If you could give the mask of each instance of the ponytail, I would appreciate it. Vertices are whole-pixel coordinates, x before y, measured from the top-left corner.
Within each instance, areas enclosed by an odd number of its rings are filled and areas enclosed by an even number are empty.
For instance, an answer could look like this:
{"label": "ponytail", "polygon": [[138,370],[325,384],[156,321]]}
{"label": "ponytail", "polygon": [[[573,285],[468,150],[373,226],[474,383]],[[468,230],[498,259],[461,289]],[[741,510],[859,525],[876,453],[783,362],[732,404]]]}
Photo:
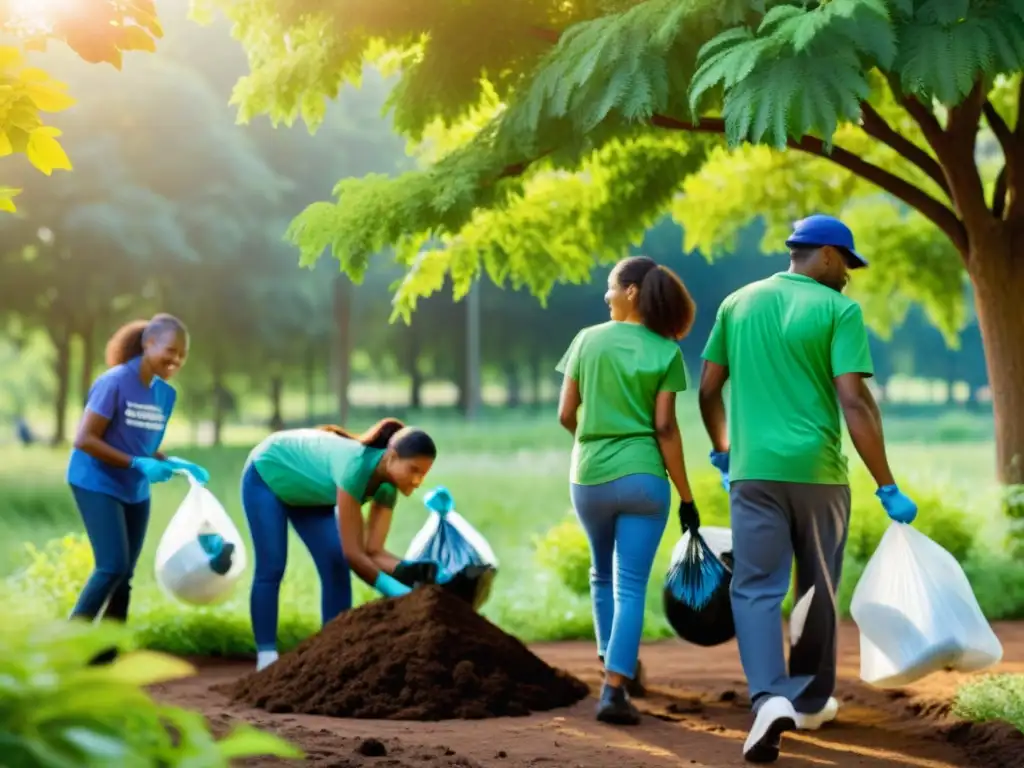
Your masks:
{"label": "ponytail", "polygon": [[404,423],[394,418],[385,418],[376,423],[363,433],[358,435],[336,425],[325,425],[318,427],[318,429],[332,433],[340,437],[355,440],[368,447],[380,449],[386,449],[392,437],[405,427]]}
{"label": "ponytail", "polygon": [[677,341],[685,337],[692,328],[696,312],[696,305],[681,279],[675,272],[647,257],[639,256],[619,261],[614,270],[618,284],[624,288],[634,284],[639,292],[637,310],[645,327],[658,335]]}
{"label": "ponytail", "polygon": [[172,315],[161,313],[148,320],[134,320],[120,327],[108,340],[105,351],[105,362],[108,367],[114,367],[125,363],[143,354],[145,341],[155,335],[170,330],[187,334],[187,330],[182,321]]}
{"label": "ponytail", "polygon": [[432,438],[422,430],[406,426],[397,418],[384,418],[361,434],[357,435],[337,425],[323,425],[316,428],[344,438],[354,440],[365,446],[381,450],[393,448],[400,458],[424,457],[432,459],[436,458],[437,450]]}

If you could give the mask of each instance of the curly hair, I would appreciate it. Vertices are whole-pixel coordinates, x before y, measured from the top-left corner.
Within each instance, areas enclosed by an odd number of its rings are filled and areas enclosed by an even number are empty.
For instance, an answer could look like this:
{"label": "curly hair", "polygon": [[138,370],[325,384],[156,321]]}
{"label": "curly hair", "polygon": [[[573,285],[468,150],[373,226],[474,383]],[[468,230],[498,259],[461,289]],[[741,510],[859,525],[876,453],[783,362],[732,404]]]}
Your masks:
{"label": "curly hair", "polygon": [[145,341],[170,330],[187,335],[187,329],[182,321],[170,314],[161,313],[155,315],[149,320],[134,320],[122,326],[111,336],[106,345],[105,356],[107,366],[112,367],[123,364],[143,354]]}

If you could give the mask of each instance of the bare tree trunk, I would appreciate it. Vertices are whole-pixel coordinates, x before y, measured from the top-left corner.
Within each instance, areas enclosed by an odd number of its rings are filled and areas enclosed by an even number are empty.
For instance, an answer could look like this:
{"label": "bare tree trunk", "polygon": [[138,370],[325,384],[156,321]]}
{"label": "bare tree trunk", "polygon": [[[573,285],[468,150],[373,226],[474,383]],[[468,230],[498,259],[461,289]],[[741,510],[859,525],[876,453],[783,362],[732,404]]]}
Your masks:
{"label": "bare tree trunk", "polygon": [[306,398],[306,415],[307,421],[311,423],[314,421],[316,413],[316,358],[316,351],[315,346],[311,345],[307,347],[304,370]]}
{"label": "bare tree trunk", "polygon": [[517,360],[509,358],[504,364],[507,396],[506,401],[506,407],[511,409],[518,408],[522,402],[522,389],[519,365]]}
{"label": "bare tree trunk", "polygon": [[269,424],[269,428],[273,431],[279,431],[284,429],[284,421],[282,411],[283,385],[283,377],[280,375],[275,375],[271,377],[270,386],[270,396],[272,413]]}
{"label": "bare tree trunk", "polygon": [[414,320],[407,332],[406,369],[410,377],[410,408],[416,410],[422,409],[422,391],[424,383],[424,377],[420,369],[421,343],[420,327]]}
{"label": "bare tree trunk", "polygon": [[57,381],[57,389],[54,402],[54,431],[52,439],[53,445],[61,445],[65,443],[67,438],[67,414],[70,385],[70,347],[71,335],[65,323],[57,327],[51,327],[50,332],[57,354],[55,362],[55,374]]}
{"label": "bare tree trunk", "polygon": [[979,244],[978,252],[972,254],[970,274],[975,290],[976,307],[985,351],[994,412],[998,480],[1004,484],[1024,484],[1024,313],[1021,309],[1021,299],[1024,295],[1024,263],[1009,238],[993,240]]}
{"label": "bare tree trunk", "polygon": [[93,371],[95,360],[95,332],[93,320],[89,319],[85,323],[80,335],[82,342],[82,363],[80,385],[80,397],[83,403],[87,400],[89,391],[92,385]]}
{"label": "bare tree trunk", "polygon": [[338,399],[338,416],[342,426],[348,423],[350,409],[349,390],[351,381],[352,321],[352,285],[345,275],[338,275],[335,281],[334,304],[335,327],[337,335]]}
{"label": "bare tree trunk", "polygon": [[219,447],[222,443],[223,429],[226,415],[227,393],[224,385],[222,365],[219,356],[216,356],[214,364],[212,401],[213,409],[213,444]]}

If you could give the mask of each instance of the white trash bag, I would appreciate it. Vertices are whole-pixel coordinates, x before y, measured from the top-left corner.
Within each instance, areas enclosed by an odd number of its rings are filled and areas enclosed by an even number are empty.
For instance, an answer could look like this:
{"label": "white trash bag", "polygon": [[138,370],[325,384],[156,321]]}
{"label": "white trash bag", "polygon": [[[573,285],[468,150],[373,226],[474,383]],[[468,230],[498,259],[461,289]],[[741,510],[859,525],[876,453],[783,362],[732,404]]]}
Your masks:
{"label": "white trash bag", "polygon": [[155,570],[157,582],[165,593],[181,602],[193,605],[209,605],[221,602],[229,596],[246,566],[246,549],[237,528],[215,496],[187,472],[181,472],[188,478],[191,487],[165,531],[158,546],[155,561]]}
{"label": "white trash bag", "polygon": [[886,531],[857,584],[852,601],[851,614],[860,631],[861,679],[878,688],[902,687],[939,670],[974,672],[998,663],[1003,655],[1002,646],[982,612],[964,572],[954,557],[935,542],[910,525],[893,523]]}

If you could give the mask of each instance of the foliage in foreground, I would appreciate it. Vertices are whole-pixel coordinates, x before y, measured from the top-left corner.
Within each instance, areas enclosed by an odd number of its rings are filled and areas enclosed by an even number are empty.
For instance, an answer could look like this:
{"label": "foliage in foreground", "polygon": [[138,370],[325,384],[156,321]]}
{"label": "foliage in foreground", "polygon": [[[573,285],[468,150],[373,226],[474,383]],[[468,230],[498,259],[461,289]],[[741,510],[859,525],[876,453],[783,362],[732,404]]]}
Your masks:
{"label": "foliage in foreground", "polygon": [[[153,0],[93,0],[86,4],[76,3],[72,13],[60,3],[39,3],[23,0],[20,4],[4,2],[0,6],[0,34],[14,42],[0,47],[0,157],[23,152],[34,167],[48,176],[55,170],[72,170],[71,161],[57,140],[62,131],[45,123],[41,114],[62,112],[76,103],[66,92],[66,87],[43,70],[27,63],[25,53],[44,51],[50,42],[63,42],[83,60],[90,63],[106,62],[120,70],[125,51],[155,51],[155,41],[163,35]],[[14,212],[13,199],[21,190],[0,186],[0,211]]]}
{"label": "foliage in foreground", "polygon": [[88,659],[113,645],[128,650],[128,632],[122,628],[67,622],[26,625],[6,622],[0,634],[0,736],[4,765],[13,768],[158,768],[226,768],[234,758],[261,755],[302,758],[302,752],[275,737],[244,725],[218,742],[201,714],[157,703],[142,687],[192,675],[191,665],[175,658],[143,650],[127,653],[110,666],[88,667]]}
{"label": "foliage in foreground", "polygon": [[955,715],[977,722],[984,722],[1000,720],[1005,721],[1024,732],[1024,675],[989,675],[968,683],[960,689],[954,702],[953,711]]}

